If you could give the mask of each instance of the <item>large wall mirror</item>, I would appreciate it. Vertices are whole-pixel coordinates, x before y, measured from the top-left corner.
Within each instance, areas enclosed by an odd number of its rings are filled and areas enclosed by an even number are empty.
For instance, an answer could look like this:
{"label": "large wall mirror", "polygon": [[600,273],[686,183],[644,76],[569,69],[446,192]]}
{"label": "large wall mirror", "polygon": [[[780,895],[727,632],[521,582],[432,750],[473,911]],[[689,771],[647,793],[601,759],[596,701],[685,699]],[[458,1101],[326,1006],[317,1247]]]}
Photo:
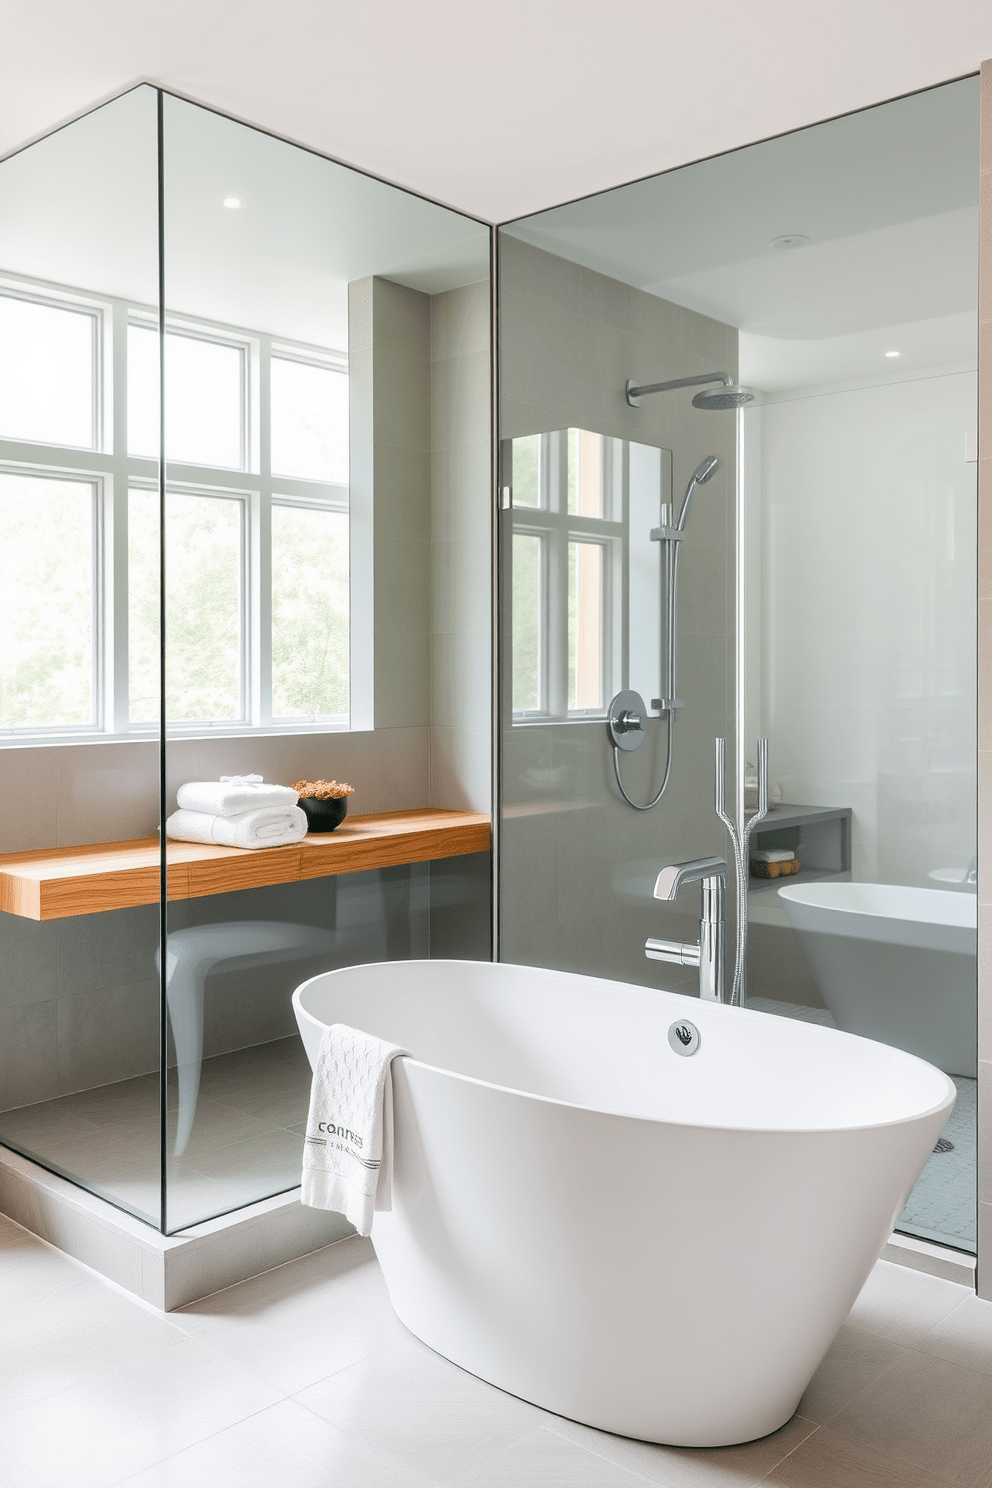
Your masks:
{"label": "large wall mirror", "polygon": [[[625,767],[631,796],[643,803],[659,788],[669,747],[672,779],[653,812],[634,813],[618,793],[603,717],[542,707],[533,669],[504,718],[502,954],[694,993],[678,969],[644,960],[644,934],[695,938],[694,907],[653,902],[653,879],[663,864],[712,852],[730,858],[730,844],[713,811],[713,738],[735,743],[738,829],[755,814],[759,738],[769,739],[769,809],[749,839],[747,1001],[755,1009],[859,1032],[923,1055],[954,1077],[959,1097],[948,1127],[898,1223],[907,1233],[972,1252],[976,1249],[976,442],[979,80],[970,78],[512,223],[501,234],[503,439],[513,441],[513,561],[527,604],[505,610],[515,662],[534,630],[538,526],[517,499],[517,448],[543,448],[564,427],[650,449],[669,466],[676,499],[712,456],[719,465],[699,491],[681,543],[677,600],[680,709],[647,721],[648,743]],[[664,621],[651,600],[646,620],[653,641]],[[661,387],[632,401],[628,383]],[[594,702],[606,706],[606,674]]]}
{"label": "large wall mirror", "polygon": [[160,807],[169,821],[182,784],[251,772],[279,785],[332,779],[354,785],[350,816],[436,807],[488,813],[491,529],[490,229],[472,219],[147,86],[135,89],[0,164],[0,854],[66,853],[66,874],[79,873],[76,855],[103,844],[108,874],[122,841],[143,852],[143,882],[42,917],[0,912],[0,1141],[169,1232],[298,1186],[310,1076],[291,1009],[291,990],[314,970],[426,954],[489,958],[489,859],[486,851],[291,883],[263,866],[255,886],[230,880],[187,894],[182,863],[168,864],[168,905],[159,902]]}

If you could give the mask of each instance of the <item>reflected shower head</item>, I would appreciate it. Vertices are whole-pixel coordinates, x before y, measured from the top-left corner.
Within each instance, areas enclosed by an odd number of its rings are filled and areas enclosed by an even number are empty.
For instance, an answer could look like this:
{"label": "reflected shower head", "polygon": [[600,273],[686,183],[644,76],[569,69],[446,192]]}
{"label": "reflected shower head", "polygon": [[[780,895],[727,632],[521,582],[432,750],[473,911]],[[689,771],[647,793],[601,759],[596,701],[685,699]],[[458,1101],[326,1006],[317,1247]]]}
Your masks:
{"label": "reflected shower head", "polygon": [[731,383],[724,385],[702,390],[693,397],[692,405],[698,409],[715,411],[740,408],[755,400],[756,396],[754,391]]}

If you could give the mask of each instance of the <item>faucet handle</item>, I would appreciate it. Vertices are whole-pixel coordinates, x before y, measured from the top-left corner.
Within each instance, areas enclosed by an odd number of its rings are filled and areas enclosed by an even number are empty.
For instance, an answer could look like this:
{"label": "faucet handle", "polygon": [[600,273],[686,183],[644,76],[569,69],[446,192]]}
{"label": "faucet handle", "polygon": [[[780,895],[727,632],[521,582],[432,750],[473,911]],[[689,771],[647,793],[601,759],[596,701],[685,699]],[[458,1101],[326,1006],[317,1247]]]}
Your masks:
{"label": "faucet handle", "polygon": [[683,885],[712,878],[727,880],[728,872],[728,865],[725,860],[715,857],[707,857],[682,862],[666,866],[659,874],[654,889],[654,897],[663,900],[674,900]]}

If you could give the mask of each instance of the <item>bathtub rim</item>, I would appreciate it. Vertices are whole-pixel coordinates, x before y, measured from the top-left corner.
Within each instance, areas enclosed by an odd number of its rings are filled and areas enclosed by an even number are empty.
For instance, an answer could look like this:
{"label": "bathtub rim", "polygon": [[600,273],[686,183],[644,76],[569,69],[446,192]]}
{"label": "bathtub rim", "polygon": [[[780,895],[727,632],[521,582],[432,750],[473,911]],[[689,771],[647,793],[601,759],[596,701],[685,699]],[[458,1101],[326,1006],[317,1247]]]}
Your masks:
{"label": "bathtub rim", "polygon": [[[420,1059],[411,1054],[396,1056],[406,1064],[468,1084],[549,1105],[627,1121],[636,1121],[688,1131],[778,1137],[834,1136],[843,1134],[887,1130],[925,1119],[945,1109],[949,1116],[958,1096],[952,1078],[934,1065],[909,1052],[860,1035],[797,1020],[790,1020],[812,1031],[814,1038],[822,1035],[874,1045],[931,1070],[944,1080],[949,1088],[946,1099],[893,1120],[843,1125],[770,1127],[738,1124],[689,1122],[631,1112],[609,1110],[486,1080]],[[473,961],[461,958],[414,958],[395,962],[367,962],[315,974],[293,989],[292,1004],[299,1026],[301,1013],[321,1029],[329,1028],[303,1005],[302,996],[312,985],[340,972],[355,972],[387,966],[515,966],[519,963]],[[689,996],[664,989],[655,989],[549,968],[521,966],[522,970],[536,971],[557,979],[579,979],[609,986],[648,1001],[659,991],[671,996]],[[712,1007],[758,1019],[778,1018],[759,1009],[732,1007],[728,1004],[711,1004]]]}
{"label": "bathtub rim", "polygon": [[[795,884],[786,882],[777,886],[777,896],[786,902],[825,913],[848,916],[861,922],[872,920],[900,923],[926,924],[969,933],[977,932],[977,895],[963,894],[959,891],[916,885],[898,885],[860,880],[838,881],[832,877]],[[831,902],[831,895],[843,896],[847,890],[863,889],[878,891],[892,891],[896,894],[925,895],[931,900],[937,896],[958,906],[974,910],[975,924],[966,923],[960,918],[939,919],[928,916],[924,918],[907,912],[897,913],[882,907],[867,908],[850,904]]]}

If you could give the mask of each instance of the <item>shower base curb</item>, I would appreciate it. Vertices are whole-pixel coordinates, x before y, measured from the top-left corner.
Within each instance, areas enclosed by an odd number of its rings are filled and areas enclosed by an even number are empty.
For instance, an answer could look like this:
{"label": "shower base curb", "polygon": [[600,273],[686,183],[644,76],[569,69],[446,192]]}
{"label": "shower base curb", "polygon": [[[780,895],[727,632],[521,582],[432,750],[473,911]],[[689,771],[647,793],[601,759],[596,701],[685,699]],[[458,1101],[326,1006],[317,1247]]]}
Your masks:
{"label": "shower base curb", "polygon": [[976,1290],[977,1258],[954,1249],[899,1233],[893,1233],[882,1252],[881,1259],[899,1264]]}
{"label": "shower base curb", "polygon": [[7,1148],[0,1146],[0,1213],[149,1304],[168,1312],[344,1238],[355,1232],[342,1216],[302,1207],[297,1188],[168,1236]]}

